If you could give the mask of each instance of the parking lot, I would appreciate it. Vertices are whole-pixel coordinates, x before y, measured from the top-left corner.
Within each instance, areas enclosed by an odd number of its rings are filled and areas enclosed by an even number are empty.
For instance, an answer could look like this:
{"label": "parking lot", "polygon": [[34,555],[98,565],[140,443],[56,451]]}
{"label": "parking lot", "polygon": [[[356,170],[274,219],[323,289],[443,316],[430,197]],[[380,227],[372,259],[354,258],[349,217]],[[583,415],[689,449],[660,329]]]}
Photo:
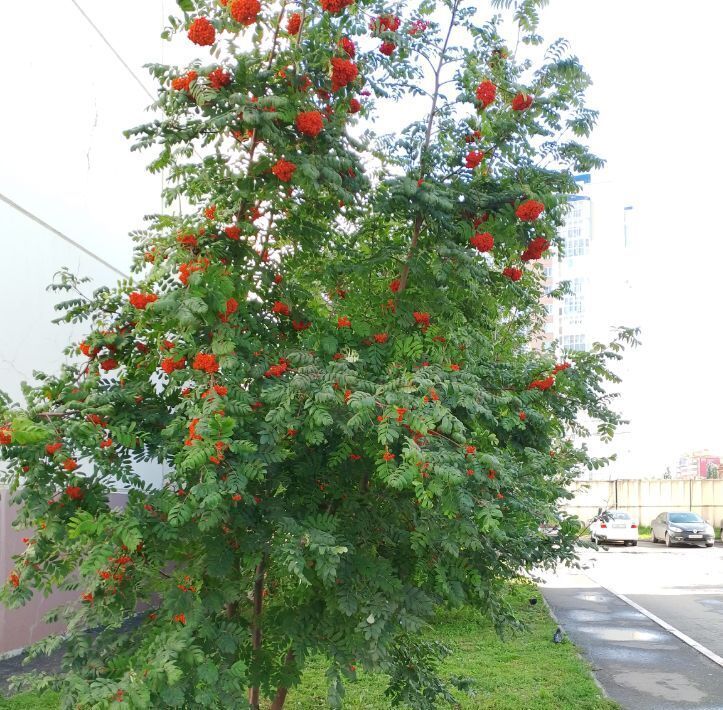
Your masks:
{"label": "parking lot", "polygon": [[717,541],[714,547],[671,547],[641,540],[636,548],[612,544],[598,550],[585,549],[581,554],[582,570],[561,570],[546,578],[545,597],[566,632],[591,662],[597,677],[607,692],[625,708],[651,710],[690,708],[700,710],[723,708],[723,545]]}

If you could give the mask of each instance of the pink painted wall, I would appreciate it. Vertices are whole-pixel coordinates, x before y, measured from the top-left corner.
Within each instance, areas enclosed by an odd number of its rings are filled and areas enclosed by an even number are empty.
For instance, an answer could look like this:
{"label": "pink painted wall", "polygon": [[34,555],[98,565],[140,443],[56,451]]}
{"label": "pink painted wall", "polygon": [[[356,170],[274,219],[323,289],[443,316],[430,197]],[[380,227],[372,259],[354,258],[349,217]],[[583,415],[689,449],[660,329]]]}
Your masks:
{"label": "pink painted wall", "polygon": [[[8,609],[0,604],[0,657],[26,647],[52,633],[62,632],[64,628],[63,623],[45,624],[42,620],[44,615],[61,604],[78,598],[80,592],[56,592],[47,598],[37,593],[28,604],[18,609]],[[25,547],[21,538],[32,536],[32,531],[20,531],[12,528],[12,523],[15,518],[15,512],[9,501],[10,495],[8,489],[0,486],[0,580],[5,581],[14,566],[12,556],[23,551]],[[126,498],[125,494],[118,493],[111,496],[111,507],[123,507]]]}

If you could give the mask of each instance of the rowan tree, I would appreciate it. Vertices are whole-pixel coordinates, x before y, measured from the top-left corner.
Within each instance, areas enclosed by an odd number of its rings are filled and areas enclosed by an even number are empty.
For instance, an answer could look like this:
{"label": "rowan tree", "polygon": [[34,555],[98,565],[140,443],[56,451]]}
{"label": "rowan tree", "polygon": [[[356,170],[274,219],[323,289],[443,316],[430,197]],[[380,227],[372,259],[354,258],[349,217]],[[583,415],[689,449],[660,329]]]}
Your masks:
{"label": "rowan tree", "polygon": [[[154,119],[128,132],[135,149],[154,151],[150,171],[165,171],[167,209],[137,232],[133,279],[86,295],[84,280],[64,271],[54,289],[68,292],[60,320],[87,323],[87,335],[58,374],[37,374],[21,405],[5,401],[0,412],[0,448],[19,509],[18,525],[34,531],[2,594],[12,606],[57,587],[78,590],[78,599],[62,612],[69,631],[40,643],[37,652],[66,645],[60,687],[65,707],[258,708],[265,697],[280,709],[312,654],[328,658],[329,704],[338,707],[358,668],[388,673],[390,701],[428,709],[450,699],[450,684],[436,672],[444,648],[419,637],[439,606],[474,605],[500,625],[515,621],[505,601],[506,584],[527,572],[575,559],[576,520],[566,520],[554,540],[540,531],[540,523],[556,519],[567,486],[583,466],[601,466],[580,444],[582,416],[608,438],[621,419],[610,408],[610,365],[634,334],[625,330],[611,347],[557,356],[542,345],[544,276],[538,262],[557,242],[576,174],[602,164],[583,144],[597,117],[583,102],[590,79],[561,39],[542,52],[536,17],[545,0],[495,1],[502,12],[512,6],[517,46],[505,42],[506,13],[481,22],[470,0],[425,0],[387,5],[377,0],[179,0],[180,16],[170,18],[165,37],[198,45],[201,58],[187,67],[150,66],[159,87]],[[374,130],[381,120],[414,112],[423,103],[425,114],[391,135]],[[139,461],[165,464],[164,485],[153,489],[137,471]],[[128,491],[125,507],[111,507],[108,494],[120,486]]]}

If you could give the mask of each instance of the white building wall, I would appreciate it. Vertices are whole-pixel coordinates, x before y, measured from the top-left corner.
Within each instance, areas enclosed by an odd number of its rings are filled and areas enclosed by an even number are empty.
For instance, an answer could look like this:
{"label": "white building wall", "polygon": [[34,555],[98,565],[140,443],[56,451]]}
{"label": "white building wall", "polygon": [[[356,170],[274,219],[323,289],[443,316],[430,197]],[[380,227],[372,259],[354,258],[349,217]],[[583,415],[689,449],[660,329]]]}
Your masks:
{"label": "white building wall", "polygon": [[[87,326],[52,325],[55,303],[65,297],[45,290],[61,266],[93,280],[86,288],[90,291],[102,285],[113,286],[129,268],[133,249],[129,231],[143,227],[143,215],[161,211],[162,175],[151,176],[144,170],[153,153],[133,153],[122,131],[152,119],[148,107],[155,89],[143,63],[157,61],[186,61],[196,54],[193,45],[172,50],[188,54],[171,59],[171,46],[160,39],[167,15],[177,10],[173,0],[128,0],[121,9],[101,0],[82,0],[60,3],[41,0],[33,5],[31,36],[26,31],[8,32],[0,45],[0,61],[12,70],[0,117],[0,359],[0,388],[18,401],[21,381],[31,381],[34,369],[56,373],[63,359],[62,349],[87,333]],[[18,204],[109,264],[110,268],[12,208],[2,197]],[[28,4],[12,3],[2,9],[6,27],[28,28]],[[76,6],[80,6],[120,57],[116,56]],[[149,481],[161,482],[156,469],[148,470]]]}

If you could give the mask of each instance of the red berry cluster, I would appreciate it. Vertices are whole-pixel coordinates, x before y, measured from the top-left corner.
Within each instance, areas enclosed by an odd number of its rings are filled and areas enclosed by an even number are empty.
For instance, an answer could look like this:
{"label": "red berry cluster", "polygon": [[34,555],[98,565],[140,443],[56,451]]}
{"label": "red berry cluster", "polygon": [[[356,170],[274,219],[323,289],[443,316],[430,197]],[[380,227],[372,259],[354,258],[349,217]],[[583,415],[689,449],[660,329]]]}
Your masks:
{"label": "red berry cluster", "polygon": [[342,11],[347,7],[353,4],[355,0],[320,0],[320,4],[323,10],[334,14],[338,13]]}
{"label": "red berry cluster", "polygon": [[287,22],[286,27],[287,32],[291,35],[297,35],[301,27],[301,22],[302,18],[300,13],[292,13],[289,17]]}
{"label": "red berry cluster", "polygon": [[474,169],[481,163],[482,163],[485,157],[485,153],[482,151],[470,151],[467,155],[465,159],[465,163],[466,167],[470,169]]}
{"label": "red berry cluster", "polygon": [[259,0],[233,0],[229,8],[232,18],[241,24],[249,26],[257,21],[257,16],[261,10],[261,6]]}
{"label": "red berry cluster", "polygon": [[353,59],[356,53],[356,48],[354,42],[350,38],[346,37],[342,37],[338,43],[339,48],[343,50],[349,57]]}
{"label": "red berry cluster", "polygon": [[209,46],[214,44],[216,35],[215,28],[207,18],[201,17],[194,20],[189,29],[188,36],[192,43],[202,46]]}
{"label": "red berry cluster", "polygon": [[195,357],[192,366],[194,370],[205,371],[208,375],[219,371],[219,365],[216,360],[215,355],[211,354],[198,353]]}
{"label": "red berry cluster", "polygon": [[177,91],[190,91],[190,84],[198,78],[197,72],[193,71],[189,71],[186,75],[179,77],[173,79],[171,84],[173,89]]}
{"label": "red berry cluster", "polygon": [[129,301],[133,307],[140,310],[144,310],[148,304],[157,301],[158,297],[156,294],[145,294],[138,292],[134,292],[129,295]]}
{"label": "red berry cluster", "polygon": [[476,92],[476,97],[482,106],[482,108],[485,108],[493,102],[496,96],[497,87],[490,80],[484,80],[478,86]]}
{"label": "red berry cluster", "polygon": [[271,171],[277,178],[283,182],[289,182],[293,176],[297,166],[293,163],[280,158],[272,168]]}
{"label": "red berry cluster", "polygon": [[519,112],[524,111],[530,108],[533,102],[533,96],[521,93],[519,93],[513,98],[511,106],[513,110]]}
{"label": "red berry cluster", "polygon": [[336,57],[331,59],[332,69],[332,73],[331,77],[332,83],[332,91],[336,92],[353,82],[357,77],[359,72],[357,66],[351,61]]}
{"label": "red berry cluster", "polygon": [[311,137],[315,137],[321,133],[324,127],[321,113],[317,111],[300,112],[296,117],[295,124],[300,133]]}
{"label": "red berry cluster", "polygon": [[533,221],[539,218],[545,207],[543,203],[535,200],[530,199],[521,203],[515,210],[515,215],[522,221]]}
{"label": "red berry cluster", "polygon": [[220,67],[218,67],[209,73],[208,78],[211,85],[214,89],[219,90],[231,83],[232,78],[231,75]]}
{"label": "red berry cluster", "polygon": [[[392,15],[383,15],[370,20],[369,28],[374,34],[383,36],[383,33],[391,33],[395,32],[399,29],[401,22],[399,17]],[[390,39],[383,37],[383,41],[379,49],[381,53],[387,56],[391,56],[397,47],[396,43]]]}
{"label": "red berry cluster", "polygon": [[538,260],[538,259],[542,258],[543,254],[550,246],[550,242],[546,239],[542,237],[535,237],[521,255],[522,261]]}
{"label": "red berry cluster", "polygon": [[488,232],[479,233],[470,238],[470,243],[474,248],[483,253],[491,251],[494,246],[494,238],[492,234]]}

